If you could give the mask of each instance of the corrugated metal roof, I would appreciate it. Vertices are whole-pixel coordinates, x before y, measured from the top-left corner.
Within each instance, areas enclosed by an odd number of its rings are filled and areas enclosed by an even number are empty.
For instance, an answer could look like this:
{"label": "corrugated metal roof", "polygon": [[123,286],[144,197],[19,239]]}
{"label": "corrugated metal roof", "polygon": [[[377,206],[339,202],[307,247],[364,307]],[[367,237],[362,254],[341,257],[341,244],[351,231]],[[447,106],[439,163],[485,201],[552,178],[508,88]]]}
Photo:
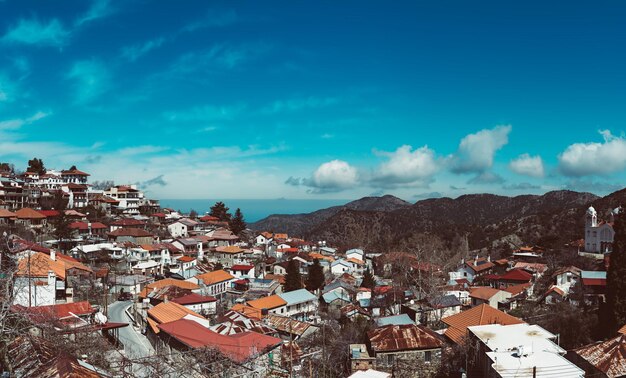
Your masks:
{"label": "corrugated metal roof", "polygon": [[391,325],[379,328],[372,331],[368,332],[368,336],[372,349],[376,352],[404,351],[409,350],[434,349],[442,347],[443,342],[437,334],[424,326],[412,324],[410,325]]}
{"label": "corrugated metal roof", "polygon": [[300,336],[304,334],[309,328],[314,326],[312,324],[300,321],[288,317],[269,314],[266,319],[270,326],[280,331],[289,333]]}
{"label": "corrugated metal roof", "polygon": [[161,303],[154,307],[148,310],[148,315],[152,318],[159,323],[166,323],[178,320],[182,318],[187,315],[191,315],[203,318],[201,315],[179,304],[172,302],[167,302],[165,303]]}
{"label": "corrugated metal roof", "polygon": [[398,314],[400,315],[395,315],[383,317],[376,319],[376,324],[380,327],[391,325],[410,325],[416,323],[406,314]]}
{"label": "corrugated metal roof", "polygon": [[305,289],[300,289],[284,293],[278,294],[288,305],[292,305],[305,302],[317,300],[317,297]]}

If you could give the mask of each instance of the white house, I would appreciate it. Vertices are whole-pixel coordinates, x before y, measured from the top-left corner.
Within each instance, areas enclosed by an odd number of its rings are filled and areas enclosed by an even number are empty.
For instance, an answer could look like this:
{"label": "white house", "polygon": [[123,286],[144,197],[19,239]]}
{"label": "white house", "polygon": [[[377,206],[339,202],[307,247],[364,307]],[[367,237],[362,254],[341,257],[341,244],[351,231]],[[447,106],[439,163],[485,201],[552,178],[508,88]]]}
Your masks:
{"label": "white house", "polygon": [[218,270],[198,275],[186,281],[194,283],[203,287],[203,293],[206,295],[219,297],[232,287],[232,283],[237,279],[233,275],[223,270]]}
{"label": "white house", "polygon": [[286,316],[295,318],[299,320],[304,320],[317,313],[319,302],[317,297],[305,289],[300,289],[284,293],[278,294],[286,303],[286,309],[283,315]]}
{"label": "white house", "polygon": [[338,276],[343,274],[344,273],[350,273],[350,274],[354,271],[353,268],[353,264],[343,259],[339,259],[334,261],[331,263],[331,273],[334,275]]}
{"label": "white house", "polygon": [[199,223],[193,220],[187,218],[183,218],[167,226],[168,230],[170,234],[173,238],[185,237],[185,238],[189,236],[189,231],[194,231],[199,225]]}
{"label": "white house", "polygon": [[250,265],[238,264],[237,265],[233,265],[230,269],[231,274],[237,278],[237,279],[246,278],[254,278],[255,276],[255,269],[254,265]]}
{"label": "white house", "polygon": [[197,313],[204,315],[212,315],[216,314],[216,310],[217,298],[210,296],[204,296],[196,293],[193,293],[177,298],[170,300],[173,302],[181,305]]}
{"label": "white house", "polygon": [[612,246],[615,233],[613,229],[612,223],[603,222],[599,224],[596,210],[591,205],[586,212],[585,221],[585,243],[584,248],[585,252],[594,253],[599,253],[604,254],[612,251]]}
{"label": "white house", "polygon": [[365,261],[365,254],[363,250],[361,249],[351,249],[347,251],[346,252],[346,259],[348,259],[353,258],[358,260]]}

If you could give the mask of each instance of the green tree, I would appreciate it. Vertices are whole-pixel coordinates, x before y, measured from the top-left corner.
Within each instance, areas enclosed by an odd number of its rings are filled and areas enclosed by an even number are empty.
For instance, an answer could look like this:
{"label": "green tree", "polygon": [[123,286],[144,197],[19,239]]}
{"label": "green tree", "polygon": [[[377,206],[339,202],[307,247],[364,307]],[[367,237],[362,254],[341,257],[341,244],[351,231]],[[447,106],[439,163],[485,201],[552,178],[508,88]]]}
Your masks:
{"label": "green tree", "polygon": [[227,222],[230,220],[231,216],[229,212],[228,213],[229,209],[223,202],[219,201],[218,200],[210,209],[210,215],[217,218],[221,221],[223,221]]}
{"label": "green tree", "polygon": [[373,275],[368,267],[364,273],[361,285],[361,287],[372,289],[374,289],[376,285],[374,275]]}
{"label": "green tree", "polygon": [[76,166],[77,165],[72,165],[69,170],[69,171],[73,171],[78,170]]}
{"label": "green tree", "polygon": [[238,207],[235,212],[233,217],[229,220],[229,227],[231,231],[233,234],[238,235],[246,229],[247,227],[244,217],[240,209]]}
{"label": "green tree", "polygon": [[28,171],[37,173],[41,175],[46,173],[46,170],[42,159],[34,158],[28,161]]}
{"label": "green tree", "polygon": [[314,291],[323,287],[325,282],[325,278],[322,266],[320,264],[318,259],[315,259],[312,265],[309,266],[306,286],[309,291]]}
{"label": "green tree", "polygon": [[294,291],[302,288],[302,278],[299,269],[298,263],[293,259],[289,261],[286,271],[285,281],[284,288],[284,292]]}
{"label": "green tree", "polygon": [[67,239],[71,238],[70,220],[65,213],[65,211],[67,208],[68,200],[64,196],[62,191],[58,190],[55,194],[53,200],[53,209],[58,211],[59,215],[53,219],[54,233],[55,238],[59,241],[59,249],[64,253],[67,241]]}
{"label": "green tree", "polygon": [[610,255],[610,264],[607,276],[607,296],[606,309],[609,322],[606,336],[611,336],[622,326],[626,324],[626,220],[622,210],[615,218],[614,228],[615,234],[613,244],[613,249]]}
{"label": "green tree", "polygon": [[191,209],[189,213],[189,218],[190,218],[194,219],[198,217],[198,212],[193,209]]}

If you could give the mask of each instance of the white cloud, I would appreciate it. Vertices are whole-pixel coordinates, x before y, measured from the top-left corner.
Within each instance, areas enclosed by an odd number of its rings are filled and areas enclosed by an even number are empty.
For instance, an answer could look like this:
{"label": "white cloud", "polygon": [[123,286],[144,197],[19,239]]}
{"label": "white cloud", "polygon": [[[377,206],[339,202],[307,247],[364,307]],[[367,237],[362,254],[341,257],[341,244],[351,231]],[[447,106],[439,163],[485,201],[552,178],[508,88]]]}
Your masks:
{"label": "white cloud", "polygon": [[306,186],[311,188],[310,193],[321,193],[336,192],[353,188],[358,184],[359,178],[357,169],[345,161],[337,160],[333,160],[322,164],[315,170],[310,178],[289,177],[284,184],[295,186]]}
{"label": "white cloud", "polygon": [[484,129],[476,133],[465,136],[461,141],[456,154],[452,157],[451,164],[451,170],[455,173],[481,173],[489,169],[493,166],[494,157],[495,153],[508,143],[508,136],[512,128],[510,125],[502,125],[491,129]]}
{"label": "white cloud", "polygon": [[85,104],[90,102],[109,90],[111,85],[111,74],[105,65],[101,61],[94,59],[89,60],[76,61],[66,77],[75,83],[74,89],[75,103],[80,104]]}
{"label": "white cloud", "polygon": [[313,109],[326,107],[335,105],[340,102],[338,98],[332,97],[320,97],[311,96],[303,98],[298,98],[286,100],[278,100],[265,107],[260,111],[265,114],[274,114],[284,112],[288,112],[297,111],[305,109]]}
{"label": "white cloud", "polygon": [[132,62],[136,61],[138,59],[149,52],[160,47],[167,40],[163,37],[159,37],[139,44],[125,47],[122,50],[122,56]]}
{"label": "white cloud", "polygon": [[0,121],[0,130],[15,130],[19,129],[23,126],[35,122],[44,118],[52,114],[48,112],[39,111],[29,117],[25,118],[18,118],[4,121]]}
{"label": "white cloud", "polygon": [[308,186],[311,186],[323,190],[340,190],[352,188],[357,184],[358,178],[357,170],[345,161],[337,160],[332,160],[319,166],[313,174]]}
{"label": "white cloud", "polygon": [[185,26],[181,31],[188,32],[192,32],[203,28],[214,27],[222,27],[230,25],[234,23],[238,20],[238,16],[234,10],[209,10],[205,16],[201,19],[197,21],[191,23]]}
{"label": "white cloud", "polygon": [[81,26],[97,19],[105,17],[113,13],[113,9],[110,5],[110,0],[94,0],[91,6],[85,14],[78,18],[75,22],[75,26]]}
{"label": "white cloud", "polygon": [[579,177],[591,175],[604,175],[620,171],[626,169],[626,138],[614,136],[609,130],[603,130],[599,132],[604,138],[603,142],[576,143],[569,146],[558,156],[559,164],[559,169],[564,175],[574,177]]}
{"label": "white cloud", "polygon": [[432,180],[432,176],[439,171],[439,164],[435,155],[434,151],[426,146],[412,150],[411,145],[403,145],[393,152],[377,152],[377,154],[388,158],[388,161],[380,165],[371,180],[373,186],[389,188],[400,186],[427,187]]}
{"label": "white cloud", "polygon": [[6,32],[2,39],[6,43],[13,43],[37,45],[61,47],[67,44],[69,38],[71,33],[65,29],[58,19],[52,19],[47,23],[43,23],[36,19],[21,19],[18,24]]}
{"label": "white cloud", "polygon": [[176,121],[200,121],[204,122],[225,121],[232,120],[243,112],[246,107],[242,103],[237,105],[229,106],[216,106],[210,105],[194,107],[190,109],[181,111],[170,111],[163,114],[166,119],[173,122]]}
{"label": "white cloud", "polygon": [[509,163],[509,168],[514,172],[518,174],[533,177],[543,177],[545,174],[543,162],[541,156],[531,156],[527,153],[521,155]]}

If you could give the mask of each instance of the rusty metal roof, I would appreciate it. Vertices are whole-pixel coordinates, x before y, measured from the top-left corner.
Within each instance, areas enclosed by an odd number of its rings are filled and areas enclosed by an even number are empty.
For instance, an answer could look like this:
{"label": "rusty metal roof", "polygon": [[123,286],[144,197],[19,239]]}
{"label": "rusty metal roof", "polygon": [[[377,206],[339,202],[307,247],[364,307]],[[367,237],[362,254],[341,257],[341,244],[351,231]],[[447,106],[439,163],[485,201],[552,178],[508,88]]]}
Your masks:
{"label": "rusty metal roof", "polygon": [[369,332],[368,333],[372,349],[376,352],[384,352],[414,350],[431,349],[442,348],[443,342],[435,332],[423,326],[411,324],[413,325],[391,325],[379,328]]}
{"label": "rusty metal roof", "polygon": [[266,319],[270,326],[280,331],[289,333],[300,336],[304,334],[310,327],[314,327],[312,324],[292,319],[288,317],[269,314]]}
{"label": "rusty metal roof", "polygon": [[7,348],[8,357],[13,365],[15,375],[24,378],[95,378],[103,377],[101,375],[83,365],[75,358],[64,352],[58,350],[43,340],[39,338],[31,336],[21,336],[14,340]]}
{"label": "rusty metal roof", "polygon": [[596,343],[576,349],[573,352],[588,362],[603,373],[610,378],[626,376],[626,335],[621,334],[612,339],[602,342]]}

